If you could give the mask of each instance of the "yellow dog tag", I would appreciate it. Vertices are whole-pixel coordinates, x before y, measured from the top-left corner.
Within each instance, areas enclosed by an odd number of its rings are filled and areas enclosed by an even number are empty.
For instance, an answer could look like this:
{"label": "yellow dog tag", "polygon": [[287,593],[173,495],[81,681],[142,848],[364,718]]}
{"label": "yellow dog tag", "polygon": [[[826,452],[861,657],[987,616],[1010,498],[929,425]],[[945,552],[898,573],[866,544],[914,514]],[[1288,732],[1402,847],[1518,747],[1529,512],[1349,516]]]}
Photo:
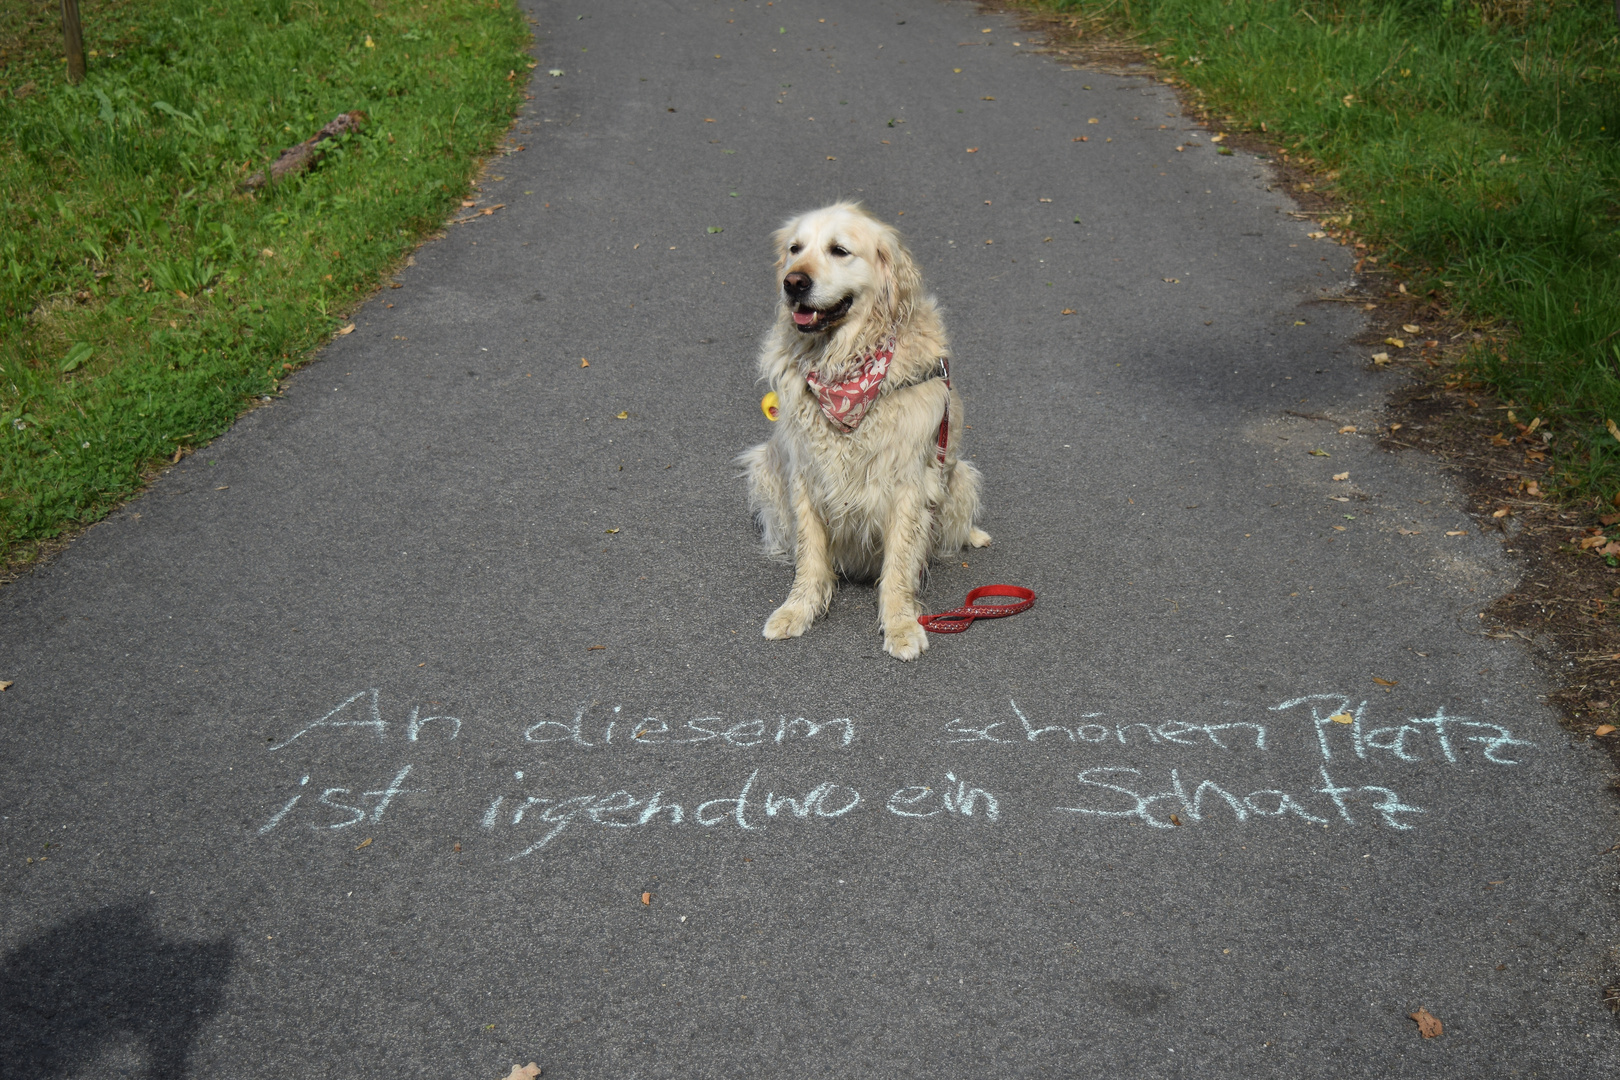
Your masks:
{"label": "yellow dog tag", "polygon": [[770,421],[777,421],[779,412],[779,398],[775,392],[770,392],[764,396],[761,402],[761,407],[764,414]]}

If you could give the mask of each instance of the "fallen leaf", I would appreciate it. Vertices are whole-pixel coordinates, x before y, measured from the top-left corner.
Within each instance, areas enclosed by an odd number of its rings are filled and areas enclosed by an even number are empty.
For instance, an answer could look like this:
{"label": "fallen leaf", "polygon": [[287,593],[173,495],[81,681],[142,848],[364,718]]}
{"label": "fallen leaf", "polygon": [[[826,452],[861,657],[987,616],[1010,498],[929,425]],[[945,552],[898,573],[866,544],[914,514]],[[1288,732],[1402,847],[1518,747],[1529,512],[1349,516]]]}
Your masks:
{"label": "fallen leaf", "polygon": [[1077,312],[1073,309],[1064,308],[1059,314],[1064,316],[1077,314],[1075,313]]}
{"label": "fallen leaf", "polygon": [[644,906],[650,905],[652,897],[651,892],[643,892],[641,895],[641,901]]}
{"label": "fallen leaf", "polygon": [[358,851],[370,846],[373,842],[373,838],[368,838],[356,846],[355,850]]}
{"label": "fallen leaf", "polygon": [[1493,446],[1503,447],[1511,445],[1510,441],[1504,437],[1498,432],[1492,436],[1491,442]]}
{"label": "fallen leaf", "polygon": [[337,336],[345,336],[353,332],[356,328],[355,324],[351,323],[343,327],[337,331]]}
{"label": "fallen leaf", "polygon": [[1101,121],[1097,118],[1089,118],[1087,122],[1090,124],[1097,124]]}
{"label": "fallen leaf", "polygon": [[628,411],[622,411],[614,418],[623,420],[628,418]]}
{"label": "fallen leaf", "polygon": [[1604,724],[1597,727],[1594,731],[1594,736],[1599,737],[1604,737],[1612,733],[1616,730],[1616,726],[1611,724]]}
{"label": "fallen leaf", "polygon": [[1386,337],[1384,343],[1398,349],[1404,349],[1405,345],[1404,340],[1393,337]]}
{"label": "fallen leaf", "polygon": [[962,73],[962,69],[958,68],[954,68],[953,71],[955,73]]}
{"label": "fallen leaf", "polygon": [[586,651],[597,651],[606,649],[605,645],[588,646]]}
{"label": "fallen leaf", "polygon": [[1325,238],[1327,234],[1322,231],[1314,231],[1306,234],[1308,239],[1318,239]]}
{"label": "fallen leaf", "polygon": [[1180,283],[1178,279],[1165,277],[1162,280],[1167,283]]}
{"label": "fallen leaf", "polygon": [[1346,531],[1346,527],[1339,525],[1335,525],[1331,527],[1336,531]]}
{"label": "fallen leaf", "polygon": [[548,70],[548,74],[552,77],[561,77],[565,75],[565,71],[562,69],[554,68]]}
{"label": "fallen leaf", "polygon": [[1332,481],[1339,482],[1348,481],[1350,475],[1348,471],[1340,473],[1332,474]]}
{"label": "fallen leaf", "polygon": [[992,96],[986,96],[981,98],[981,100],[990,101],[996,100],[996,98]]}
{"label": "fallen leaf", "polygon": [[1329,717],[1329,721],[1342,724],[1352,724],[1355,718],[1350,714],[1341,712],[1334,714]]}
{"label": "fallen leaf", "polygon": [[1073,137],[1072,141],[1076,141],[1083,142],[1088,141],[1089,137],[1085,136],[1081,136],[1077,137]]}
{"label": "fallen leaf", "polygon": [[1399,680],[1388,680],[1374,676],[1373,681],[1380,686],[1391,687],[1398,685]]}
{"label": "fallen leaf", "polygon": [[453,851],[459,853],[461,850],[461,846],[458,842],[453,845]]}
{"label": "fallen leaf", "polygon": [[1350,501],[1348,496],[1329,496],[1329,500],[1344,503]]}
{"label": "fallen leaf", "polygon": [[1613,514],[1607,514],[1601,515],[1598,519],[1600,525],[1607,527],[1620,521],[1620,512]]}
{"label": "fallen leaf", "polygon": [[1381,352],[1372,355],[1372,359],[1375,364],[1381,366],[1389,364],[1391,361],[1389,354]]}
{"label": "fallen leaf", "polygon": [[[709,226],[706,231],[710,234],[717,234],[723,232],[723,227],[715,226]],[[835,160],[837,159],[829,157],[828,160]]]}
{"label": "fallen leaf", "polygon": [[1445,535],[1450,536],[1458,536],[1467,535],[1467,530],[1455,530],[1453,531],[1447,531]]}
{"label": "fallen leaf", "polygon": [[10,688],[14,684],[14,680],[0,680],[0,693]]}
{"label": "fallen leaf", "polygon": [[1181,826],[1182,823],[1177,814],[1171,814],[1170,819],[1173,826]]}
{"label": "fallen leaf", "polygon": [[1419,535],[1422,531],[1417,529],[1410,530],[1402,528],[1398,528],[1397,531],[1402,535]]}
{"label": "fallen leaf", "polygon": [[1308,453],[1311,456],[1326,457],[1332,456],[1327,452],[1318,448],[1309,450]]}
{"label": "fallen leaf", "polygon": [[534,1080],[540,1076],[542,1071],[536,1063],[532,1062],[525,1066],[513,1066],[511,1072],[501,1080]]}
{"label": "fallen leaf", "polygon": [[587,368],[590,366],[588,361],[586,358],[582,358],[580,364],[581,368]]}
{"label": "fallen leaf", "polygon": [[1440,1020],[1431,1014],[1424,1008],[1420,1006],[1419,1010],[1408,1016],[1417,1023],[1419,1032],[1424,1039],[1439,1037],[1443,1032],[1443,1026]]}
{"label": "fallen leaf", "polygon": [[390,288],[395,289],[402,288],[404,284],[397,282],[390,282],[389,285]]}
{"label": "fallen leaf", "polygon": [[714,123],[717,121],[713,118],[705,118],[704,122],[710,123]]}
{"label": "fallen leaf", "polygon": [[1606,419],[1605,423],[1608,431],[1617,441],[1620,441],[1620,427],[1618,427],[1613,419]]}
{"label": "fallen leaf", "polygon": [[1358,428],[1354,425],[1345,425],[1336,430],[1338,434],[1352,434],[1357,432]]}
{"label": "fallen leaf", "polygon": [[613,528],[611,529],[606,529],[605,532],[607,534],[616,534],[621,530],[618,528]]}
{"label": "fallen leaf", "polygon": [[965,152],[968,153],[977,153],[979,148],[974,147],[972,148],[967,148]]}

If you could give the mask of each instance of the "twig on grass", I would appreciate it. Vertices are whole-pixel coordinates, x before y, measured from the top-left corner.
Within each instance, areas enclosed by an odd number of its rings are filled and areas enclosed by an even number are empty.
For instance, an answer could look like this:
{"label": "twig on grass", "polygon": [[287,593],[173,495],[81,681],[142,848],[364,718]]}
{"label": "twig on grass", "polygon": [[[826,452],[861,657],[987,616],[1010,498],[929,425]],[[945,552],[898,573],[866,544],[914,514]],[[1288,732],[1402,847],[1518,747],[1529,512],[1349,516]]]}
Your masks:
{"label": "twig on grass", "polygon": [[319,144],[329,139],[358,130],[365,120],[365,114],[358,110],[340,114],[318,131],[314,136],[293,147],[283,150],[269,168],[256,173],[241,184],[239,190],[246,192],[256,191],[267,184],[278,183],[289,175],[302,171],[313,166],[323,154]]}

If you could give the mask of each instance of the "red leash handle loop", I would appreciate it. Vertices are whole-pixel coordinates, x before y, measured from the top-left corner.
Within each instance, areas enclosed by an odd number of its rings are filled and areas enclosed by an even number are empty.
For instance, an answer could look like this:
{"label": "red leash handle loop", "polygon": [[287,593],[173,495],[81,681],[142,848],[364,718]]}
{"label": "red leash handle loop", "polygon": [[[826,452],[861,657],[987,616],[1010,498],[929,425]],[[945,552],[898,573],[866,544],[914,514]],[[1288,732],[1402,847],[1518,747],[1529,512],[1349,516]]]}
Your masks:
{"label": "red leash handle loop", "polygon": [[[936,633],[959,633],[965,631],[976,618],[1000,618],[1020,613],[1032,607],[1037,596],[1031,589],[1010,585],[994,584],[976,588],[968,593],[964,606],[936,614],[919,616],[918,621],[926,631]],[[1017,601],[1009,604],[977,604],[981,597],[1007,597]]]}

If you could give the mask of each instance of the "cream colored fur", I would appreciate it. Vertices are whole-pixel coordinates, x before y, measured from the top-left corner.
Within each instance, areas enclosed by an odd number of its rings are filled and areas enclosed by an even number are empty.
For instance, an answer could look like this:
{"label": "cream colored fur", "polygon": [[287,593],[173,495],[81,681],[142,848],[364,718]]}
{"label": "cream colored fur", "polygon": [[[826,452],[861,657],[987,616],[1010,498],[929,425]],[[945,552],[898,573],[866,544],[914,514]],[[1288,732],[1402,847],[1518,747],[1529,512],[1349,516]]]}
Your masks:
{"label": "cream colored fur", "polygon": [[[832,308],[848,295],[854,302],[843,320],[814,334],[797,329],[785,290],[759,359],[760,376],[779,397],[779,417],[771,438],[740,456],[767,552],[792,559],[796,576],[787,600],[766,620],[764,636],[774,639],[801,636],[830,603],[837,577],[878,581],[880,622],[886,651],[899,660],[913,660],[929,646],[916,593],[930,558],[989,544],[992,538],[973,524],[979,508],[980,473],[958,457],[964,409],[959,395],[938,378],[903,386],[933,369],[950,350],[936,300],[923,292],[919,272],[895,230],[852,203],[841,203],[796,217],[775,234],[778,287],[789,273],[806,273],[814,284],[804,302],[815,308]],[[850,377],[863,351],[884,343],[892,332],[898,341],[884,389],[854,432],[845,434],[824,417],[805,377],[812,370],[827,383]],[[940,464],[936,451],[941,414],[948,406],[950,419],[946,460]]]}

